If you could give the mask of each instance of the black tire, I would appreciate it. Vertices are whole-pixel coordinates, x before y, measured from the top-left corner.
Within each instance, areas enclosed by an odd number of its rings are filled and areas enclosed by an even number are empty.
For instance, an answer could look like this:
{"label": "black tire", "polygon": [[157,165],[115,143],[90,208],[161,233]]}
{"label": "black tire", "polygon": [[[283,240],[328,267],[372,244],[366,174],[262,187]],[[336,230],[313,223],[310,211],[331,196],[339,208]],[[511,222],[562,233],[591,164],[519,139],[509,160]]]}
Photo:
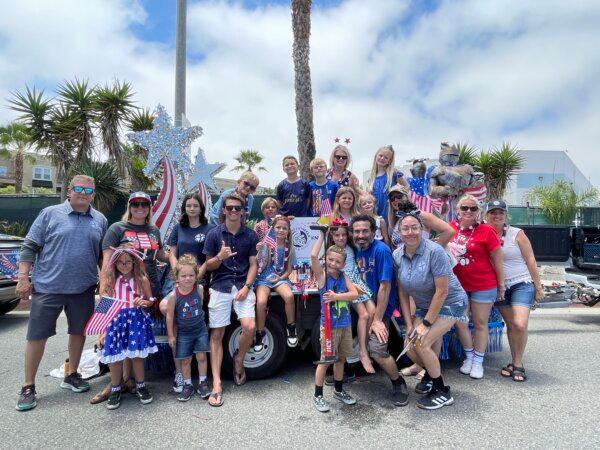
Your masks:
{"label": "black tire", "polygon": [[[251,346],[245,357],[245,367],[247,379],[261,379],[270,377],[278,372],[285,359],[287,352],[287,339],[284,320],[276,314],[268,314],[265,325],[265,348],[259,355],[255,354]],[[227,327],[223,341],[223,368],[226,373],[230,375],[233,373],[233,353],[237,347],[237,343],[241,332],[241,327],[238,321],[232,321],[232,324]]]}
{"label": "black tire", "polygon": [[[321,318],[317,317],[313,325],[311,332],[311,348],[316,362],[320,359],[321,348],[320,341],[320,319]],[[358,345],[358,341],[356,333],[356,328],[355,326],[352,327],[353,341],[353,354],[346,359],[349,364],[354,364],[359,361],[358,354],[359,349]]]}
{"label": "black tire", "polygon": [[2,315],[6,314],[16,308],[17,306],[20,302],[20,298],[17,298],[13,300],[4,304],[0,305],[0,315]]}

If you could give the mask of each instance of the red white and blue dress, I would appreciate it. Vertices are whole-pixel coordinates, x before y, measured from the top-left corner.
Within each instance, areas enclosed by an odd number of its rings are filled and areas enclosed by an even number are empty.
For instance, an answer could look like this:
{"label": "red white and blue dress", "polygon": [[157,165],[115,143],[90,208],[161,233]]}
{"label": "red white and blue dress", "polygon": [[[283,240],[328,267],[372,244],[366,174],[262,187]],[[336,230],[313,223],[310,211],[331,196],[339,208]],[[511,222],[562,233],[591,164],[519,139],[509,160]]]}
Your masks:
{"label": "red white and blue dress", "polygon": [[138,286],[133,278],[125,278],[120,276],[115,280],[114,297],[125,302],[117,315],[109,324],[106,329],[103,353],[100,361],[105,364],[118,362],[128,358],[145,358],[149,355],[158,351],[152,329],[153,322],[149,315],[140,307],[135,307],[133,301],[135,296],[140,296]]}

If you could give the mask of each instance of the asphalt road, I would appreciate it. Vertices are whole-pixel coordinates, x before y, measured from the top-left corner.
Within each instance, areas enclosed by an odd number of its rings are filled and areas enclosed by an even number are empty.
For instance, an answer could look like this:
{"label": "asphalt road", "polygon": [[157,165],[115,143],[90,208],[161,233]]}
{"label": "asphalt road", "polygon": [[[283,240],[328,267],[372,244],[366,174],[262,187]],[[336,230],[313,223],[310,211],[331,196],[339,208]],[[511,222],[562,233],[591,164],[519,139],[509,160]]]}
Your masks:
{"label": "asphalt road", "polygon": [[[13,313],[0,317],[0,374],[1,448],[59,448],[204,447],[258,446],[267,448],[400,447],[493,448],[596,448],[600,446],[598,398],[600,375],[600,314],[592,310],[535,311],[530,327],[531,334],[526,357],[527,383],[517,383],[500,377],[499,370],[509,358],[506,340],[504,352],[488,355],[485,362],[485,379],[475,381],[458,373],[458,363],[443,364],[445,380],[452,386],[456,404],[437,411],[424,411],[415,407],[416,394],[411,394],[411,403],[405,408],[395,408],[388,402],[389,382],[379,374],[354,381],[346,389],[359,399],[356,406],[347,406],[332,400],[332,410],[324,415],[312,407],[313,371],[309,356],[293,353],[278,377],[236,387],[230,382],[224,383],[224,407],[212,408],[198,397],[187,403],[179,403],[170,391],[170,379],[148,376],[155,402],[142,406],[135,397],[126,396],[118,410],[109,411],[102,405],[91,406],[88,399],[107,382],[106,376],[92,381],[91,392],[78,394],[58,388],[61,381],[44,375],[61,364],[66,356],[66,322],[61,316],[58,336],[49,340],[37,380],[38,408],[24,413],[14,409],[22,378],[22,357],[27,320],[26,312]],[[331,397],[331,388],[325,387],[325,397]],[[415,379],[408,379],[409,389],[415,385]]]}

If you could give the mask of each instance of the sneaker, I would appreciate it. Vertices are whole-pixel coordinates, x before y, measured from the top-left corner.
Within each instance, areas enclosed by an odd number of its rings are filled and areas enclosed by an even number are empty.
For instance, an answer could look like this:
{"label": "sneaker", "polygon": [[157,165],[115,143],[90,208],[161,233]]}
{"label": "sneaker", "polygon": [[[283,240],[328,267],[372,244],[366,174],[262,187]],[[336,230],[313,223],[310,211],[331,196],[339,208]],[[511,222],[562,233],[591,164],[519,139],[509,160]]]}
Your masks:
{"label": "sneaker", "polygon": [[399,407],[408,405],[409,399],[407,384],[403,383],[399,385],[394,385],[392,391],[392,401],[394,405]]}
{"label": "sneaker", "polygon": [[473,364],[473,360],[471,359],[465,359],[460,369],[459,368],[460,373],[467,375],[469,375],[471,371]]}
{"label": "sneaker", "polygon": [[[355,381],[356,377],[357,376],[353,373],[347,375],[345,372],[342,381],[344,384]],[[332,375],[327,375],[325,379],[325,380],[324,384],[328,386],[334,386],[335,384],[334,376]]]}
{"label": "sneaker", "polygon": [[298,343],[296,328],[295,324],[293,325],[287,325],[287,345],[292,348],[296,347]]}
{"label": "sneaker", "polygon": [[148,404],[152,402],[153,398],[147,386],[145,384],[143,387],[139,387],[137,390],[137,395],[139,399],[142,404]]}
{"label": "sneaker", "polygon": [[450,388],[446,386],[446,391],[438,389],[432,389],[429,393],[425,394],[422,398],[418,400],[417,405],[420,408],[430,410],[438,409],[444,406],[453,404],[454,400],[450,393]]}
{"label": "sneaker", "polygon": [[344,390],[340,392],[339,392],[334,389],[333,394],[334,398],[335,398],[341,401],[347,405],[352,405],[356,404],[356,400],[349,394]]}
{"label": "sneaker", "polygon": [[60,385],[61,388],[68,389],[78,393],[84,392],[89,390],[91,385],[82,379],[81,374],[75,372],[65,377]]}
{"label": "sneaker", "polygon": [[484,370],[482,365],[480,364],[473,364],[471,370],[469,374],[471,378],[476,379],[482,379],[484,374]]}
{"label": "sneaker", "polygon": [[185,402],[190,400],[194,393],[194,388],[192,384],[184,384],[182,391],[177,397],[178,401]]}
{"label": "sneaker", "polygon": [[16,405],[16,409],[19,411],[25,411],[30,410],[36,407],[37,403],[35,385],[34,384],[26,386],[23,386],[20,393],[19,399]]}
{"label": "sneaker", "polygon": [[320,396],[314,396],[313,398],[313,402],[316,409],[320,412],[328,412],[330,409],[329,402],[325,401],[322,395],[318,395]]}
{"label": "sneaker", "polygon": [[173,391],[176,393],[180,393],[182,392],[184,383],[183,382],[183,377],[181,373],[176,373],[173,383]]}
{"label": "sneaker", "polygon": [[115,391],[111,391],[108,398],[107,405],[107,409],[112,410],[116,409],[120,406],[121,398],[121,390]]}
{"label": "sneaker", "polygon": [[418,394],[426,394],[430,392],[432,390],[433,386],[433,382],[430,380],[426,382],[419,382],[415,387],[415,392]]}
{"label": "sneaker", "polygon": [[199,384],[197,392],[200,396],[202,399],[206,399],[210,396],[211,392],[207,381],[205,380]]}
{"label": "sneaker", "polygon": [[255,333],[255,339],[253,345],[253,349],[255,353],[261,352],[264,348],[263,340],[264,336],[265,336],[264,331],[258,331],[258,329]]}

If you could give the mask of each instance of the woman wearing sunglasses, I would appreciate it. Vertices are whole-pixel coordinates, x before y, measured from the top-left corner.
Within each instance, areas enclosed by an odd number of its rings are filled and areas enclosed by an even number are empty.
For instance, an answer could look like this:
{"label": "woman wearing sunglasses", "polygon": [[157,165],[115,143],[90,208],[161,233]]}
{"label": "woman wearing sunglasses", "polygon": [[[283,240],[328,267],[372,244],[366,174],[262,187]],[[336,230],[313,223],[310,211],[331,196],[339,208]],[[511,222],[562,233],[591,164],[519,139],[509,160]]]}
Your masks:
{"label": "woman wearing sunglasses", "polygon": [[338,182],[340,187],[347,186],[353,188],[357,193],[359,189],[359,179],[351,172],[348,169],[352,161],[350,153],[347,147],[343,145],[337,145],[333,150],[330,157],[330,168],[327,173],[327,179]]}
{"label": "woman wearing sunglasses", "polygon": [[465,195],[458,200],[457,207],[457,220],[451,224],[457,233],[450,245],[452,251],[457,260],[454,271],[469,297],[469,306],[471,311],[474,328],[474,336],[472,336],[467,323],[457,322],[455,326],[460,341],[464,349],[466,358],[460,369],[461,373],[468,375],[472,378],[479,379],[483,377],[483,361],[489,335],[488,324],[490,312],[496,300],[504,299],[504,278],[503,257],[500,240],[496,232],[491,226],[480,222],[481,216],[480,209],[477,201],[472,195]]}

